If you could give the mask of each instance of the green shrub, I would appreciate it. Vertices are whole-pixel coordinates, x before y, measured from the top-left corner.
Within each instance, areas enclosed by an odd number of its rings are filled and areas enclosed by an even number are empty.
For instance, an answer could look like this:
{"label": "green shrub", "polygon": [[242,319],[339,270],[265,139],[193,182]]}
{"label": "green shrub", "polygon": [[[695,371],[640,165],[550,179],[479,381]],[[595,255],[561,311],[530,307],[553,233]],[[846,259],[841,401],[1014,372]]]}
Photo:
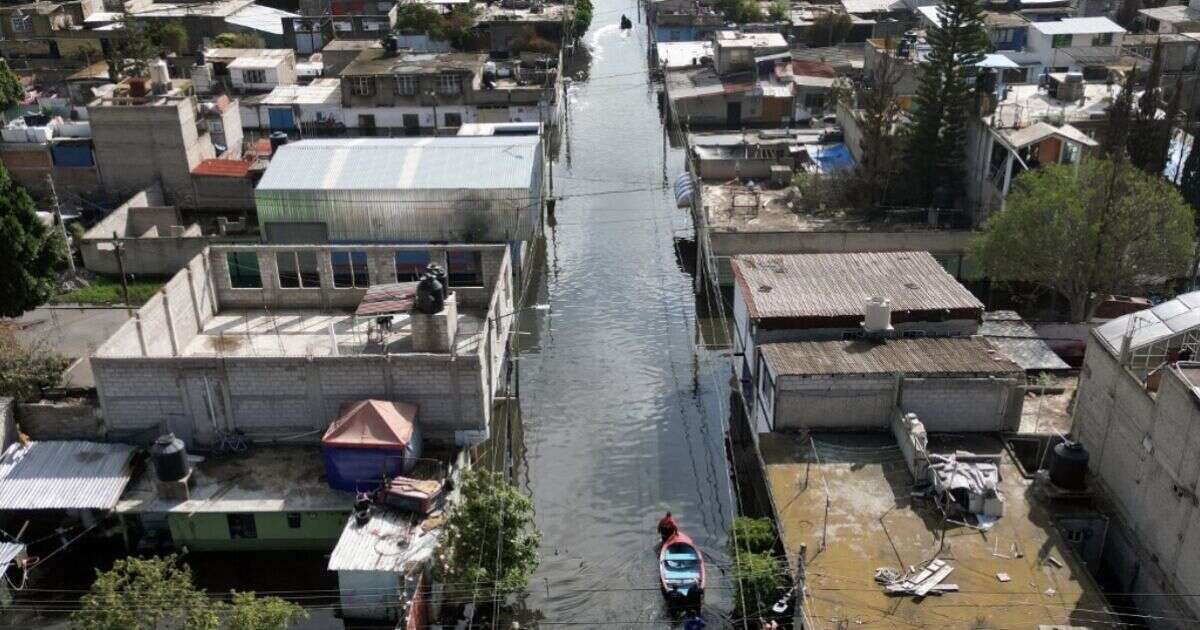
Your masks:
{"label": "green shrub", "polygon": [[776,537],[773,523],[770,519],[739,516],[734,519],[730,544],[736,543],[736,552],[760,553],[773,554]]}
{"label": "green shrub", "polygon": [[782,564],[770,553],[754,553],[742,552],[736,554],[733,573],[734,603],[740,617],[765,609],[773,604],[779,597],[784,584]]}

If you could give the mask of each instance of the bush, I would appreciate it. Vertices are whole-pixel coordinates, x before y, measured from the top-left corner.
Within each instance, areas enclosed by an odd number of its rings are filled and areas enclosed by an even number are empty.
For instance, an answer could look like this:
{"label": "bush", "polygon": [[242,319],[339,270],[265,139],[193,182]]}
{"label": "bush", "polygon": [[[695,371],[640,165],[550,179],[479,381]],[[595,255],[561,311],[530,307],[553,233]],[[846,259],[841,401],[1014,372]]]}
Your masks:
{"label": "bush", "polygon": [[762,22],[765,17],[763,12],[758,3],[753,0],[718,0],[717,7],[728,21],[738,23],[747,23]]}
{"label": "bush", "polygon": [[790,4],[785,0],[775,0],[768,5],[768,16],[771,21],[777,22],[788,21],[790,14]]}
{"label": "bush", "polygon": [[746,616],[769,607],[778,599],[784,584],[783,577],[783,568],[780,562],[769,553],[757,553],[741,552],[736,554],[733,572],[734,603],[739,615]]}
{"label": "bush", "polygon": [[214,39],[214,45],[218,47],[229,48],[258,48],[262,46],[262,42],[257,36],[247,33],[239,33],[227,32],[217,35]]}
{"label": "bush", "polygon": [[807,44],[812,47],[818,47],[833,46],[845,41],[852,27],[852,23],[849,15],[837,13],[827,13],[817,18],[810,30],[811,36]]}
{"label": "bush", "polygon": [[762,553],[773,554],[776,538],[772,521],[767,518],[756,518],[740,516],[734,519],[730,544],[736,544],[736,552]]}
{"label": "bush", "polygon": [[66,358],[51,349],[46,343],[41,341],[25,344],[18,341],[12,328],[0,331],[0,397],[11,397],[25,401],[35,400],[39,398],[42,389],[56,387],[61,383],[63,373],[70,363]]}

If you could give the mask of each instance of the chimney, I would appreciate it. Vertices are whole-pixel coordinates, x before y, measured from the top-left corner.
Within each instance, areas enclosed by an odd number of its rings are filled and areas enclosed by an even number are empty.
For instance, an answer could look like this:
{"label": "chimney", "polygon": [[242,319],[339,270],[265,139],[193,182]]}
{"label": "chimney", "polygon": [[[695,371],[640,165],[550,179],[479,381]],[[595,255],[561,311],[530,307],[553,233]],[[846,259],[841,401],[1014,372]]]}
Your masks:
{"label": "chimney", "polygon": [[889,299],[880,297],[872,297],[865,302],[864,311],[863,330],[866,337],[880,339],[890,335],[894,330],[891,324],[891,303]]}

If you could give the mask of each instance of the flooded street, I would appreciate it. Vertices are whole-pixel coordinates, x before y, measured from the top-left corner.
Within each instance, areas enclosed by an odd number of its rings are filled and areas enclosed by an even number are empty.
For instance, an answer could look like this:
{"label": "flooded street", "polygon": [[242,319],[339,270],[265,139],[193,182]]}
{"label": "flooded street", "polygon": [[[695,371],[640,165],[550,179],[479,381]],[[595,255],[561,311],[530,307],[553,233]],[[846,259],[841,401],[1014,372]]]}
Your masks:
{"label": "flooded street", "polygon": [[731,606],[724,538],[733,510],[721,428],[728,411],[728,358],[696,347],[697,307],[691,276],[680,267],[675,251],[675,238],[691,236],[690,217],[676,207],[663,173],[672,179],[684,168],[682,151],[665,149],[655,89],[647,77],[645,25],[623,32],[617,26],[623,13],[636,20],[636,6],[619,0],[598,3],[585,43],[593,56],[586,75],[578,75],[570,91],[566,135],[554,171],[554,194],[561,197],[546,236],[546,267],[529,302],[549,304],[550,310],[523,324],[538,331],[521,339],[520,374],[524,461],[518,463],[518,480],[534,501],[543,538],[542,561],[525,603],[531,617],[551,626],[638,627],[667,618],[658,586],[654,552],[657,521],[668,509],[710,558],[705,614],[710,627],[723,627]]}

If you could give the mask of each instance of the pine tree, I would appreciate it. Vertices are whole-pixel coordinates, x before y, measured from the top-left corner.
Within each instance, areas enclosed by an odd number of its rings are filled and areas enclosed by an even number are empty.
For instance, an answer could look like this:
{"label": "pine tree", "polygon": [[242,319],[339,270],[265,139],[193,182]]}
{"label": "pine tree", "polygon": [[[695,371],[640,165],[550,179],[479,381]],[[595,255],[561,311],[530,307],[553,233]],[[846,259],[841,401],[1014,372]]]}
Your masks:
{"label": "pine tree", "polygon": [[19,78],[11,69],[6,60],[0,59],[0,112],[5,112],[23,100],[25,96],[25,90]]}
{"label": "pine tree", "polygon": [[924,65],[917,96],[915,120],[908,139],[907,155],[914,202],[921,204],[929,204],[937,191],[942,201],[956,199],[964,191],[965,133],[968,119],[974,114],[973,67],[983,59],[987,44],[980,7],[975,0],[949,0],[938,7],[939,24],[927,31],[927,39],[931,49]]}
{"label": "pine tree", "polygon": [[1136,69],[1131,69],[1113,104],[1108,110],[1108,118],[1100,134],[1100,150],[1101,156],[1115,162],[1124,161],[1127,157],[1127,145],[1133,123],[1133,88],[1136,77]]}
{"label": "pine tree", "polygon": [[33,202],[25,190],[13,182],[4,168],[0,167],[0,270],[0,316],[15,317],[46,302],[52,296],[55,283],[55,268],[64,261],[64,244],[56,231],[49,228],[37,217]]}

